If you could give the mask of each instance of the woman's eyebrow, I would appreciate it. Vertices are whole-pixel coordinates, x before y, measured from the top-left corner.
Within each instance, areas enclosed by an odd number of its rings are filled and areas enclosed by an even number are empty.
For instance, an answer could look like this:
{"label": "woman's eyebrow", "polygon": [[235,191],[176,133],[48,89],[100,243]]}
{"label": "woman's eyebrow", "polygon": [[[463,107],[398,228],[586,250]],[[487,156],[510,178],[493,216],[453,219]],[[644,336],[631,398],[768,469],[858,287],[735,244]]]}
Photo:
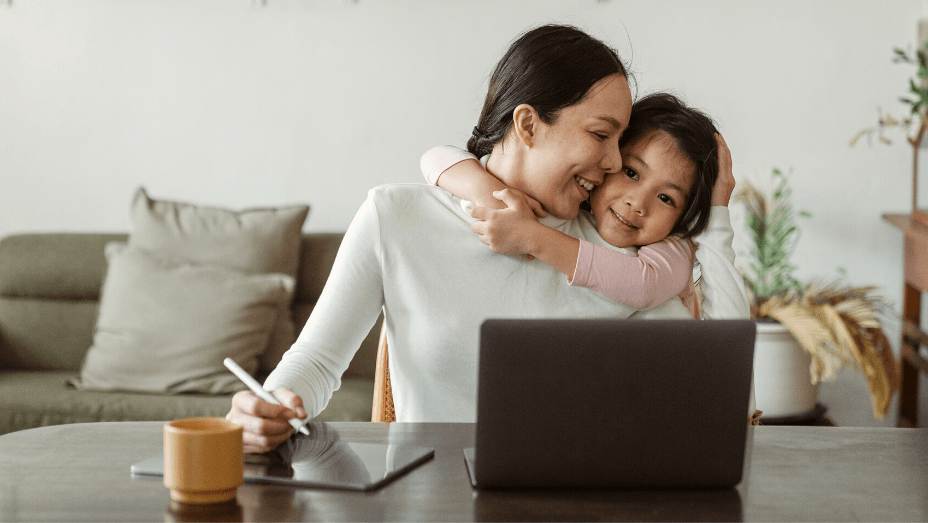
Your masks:
{"label": "woman's eyebrow", "polygon": [[610,116],[597,116],[596,119],[604,121],[612,126],[616,129],[622,129],[623,127],[621,123],[616,119]]}

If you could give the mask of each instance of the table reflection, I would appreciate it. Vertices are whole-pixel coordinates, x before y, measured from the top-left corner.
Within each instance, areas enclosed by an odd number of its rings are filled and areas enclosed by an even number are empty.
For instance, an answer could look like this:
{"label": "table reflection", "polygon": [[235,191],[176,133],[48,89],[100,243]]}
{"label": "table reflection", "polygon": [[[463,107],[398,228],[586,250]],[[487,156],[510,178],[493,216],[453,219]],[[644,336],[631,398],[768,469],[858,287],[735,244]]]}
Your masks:
{"label": "table reflection", "polygon": [[337,432],[323,424],[310,423],[311,436],[295,435],[270,452],[260,455],[247,455],[244,464],[245,483],[263,483],[307,487],[331,488],[353,490],[373,490],[432,456],[432,448],[397,444],[360,443],[341,440]]}
{"label": "table reflection", "polygon": [[627,490],[525,491],[487,490],[475,492],[474,520],[479,521],[711,521],[743,521],[742,501],[739,492],[734,489],[708,489],[704,490]]}

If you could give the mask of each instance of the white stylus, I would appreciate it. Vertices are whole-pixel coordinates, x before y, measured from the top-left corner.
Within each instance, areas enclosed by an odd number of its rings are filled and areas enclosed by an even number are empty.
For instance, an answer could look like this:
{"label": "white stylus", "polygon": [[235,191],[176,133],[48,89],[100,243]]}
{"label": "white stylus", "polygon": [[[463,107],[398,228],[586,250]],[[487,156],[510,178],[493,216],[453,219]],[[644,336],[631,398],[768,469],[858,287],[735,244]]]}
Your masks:
{"label": "white stylus", "polygon": [[[264,400],[273,404],[282,405],[271,393],[266,390],[249,374],[230,358],[225,358],[223,362],[226,367],[231,371],[246,385],[256,394]],[[288,421],[295,429],[305,435],[310,435],[309,430],[304,426],[309,420],[303,421],[298,418],[291,418]]]}

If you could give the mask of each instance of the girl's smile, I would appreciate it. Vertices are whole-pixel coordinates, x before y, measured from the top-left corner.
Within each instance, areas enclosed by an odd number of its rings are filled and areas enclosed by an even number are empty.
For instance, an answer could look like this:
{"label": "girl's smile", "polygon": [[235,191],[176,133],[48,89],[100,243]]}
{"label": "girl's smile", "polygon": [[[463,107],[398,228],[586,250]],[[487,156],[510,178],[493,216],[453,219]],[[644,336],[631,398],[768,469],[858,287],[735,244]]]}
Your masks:
{"label": "girl's smile", "polygon": [[663,133],[656,133],[641,139],[622,150],[624,168],[619,172],[608,174],[602,185],[592,192],[591,206],[601,236],[610,244],[619,247],[640,246],[658,242],[667,237],[676,224],[683,212],[695,179],[695,165],[680,153],[673,139]]}

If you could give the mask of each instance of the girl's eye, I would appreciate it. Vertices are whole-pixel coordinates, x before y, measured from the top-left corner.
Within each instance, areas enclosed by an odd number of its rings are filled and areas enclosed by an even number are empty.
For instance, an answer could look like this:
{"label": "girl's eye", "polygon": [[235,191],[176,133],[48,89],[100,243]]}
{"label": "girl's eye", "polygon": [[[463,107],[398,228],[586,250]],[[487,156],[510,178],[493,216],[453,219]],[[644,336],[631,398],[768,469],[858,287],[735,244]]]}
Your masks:
{"label": "girl's eye", "polygon": [[665,194],[661,194],[657,196],[661,201],[670,205],[675,205],[675,203],[673,199],[669,196]]}
{"label": "girl's eye", "polygon": [[592,132],[593,135],[600,141],[605,141],[608,137],[608,135],[601,133],[596,132]]}
{"label": "girl's eye", "polygon": [[624,167],[623,169],[628,177],[632,179],[638,181],[639,177],[638,173],[633,169],[628,167]]}

